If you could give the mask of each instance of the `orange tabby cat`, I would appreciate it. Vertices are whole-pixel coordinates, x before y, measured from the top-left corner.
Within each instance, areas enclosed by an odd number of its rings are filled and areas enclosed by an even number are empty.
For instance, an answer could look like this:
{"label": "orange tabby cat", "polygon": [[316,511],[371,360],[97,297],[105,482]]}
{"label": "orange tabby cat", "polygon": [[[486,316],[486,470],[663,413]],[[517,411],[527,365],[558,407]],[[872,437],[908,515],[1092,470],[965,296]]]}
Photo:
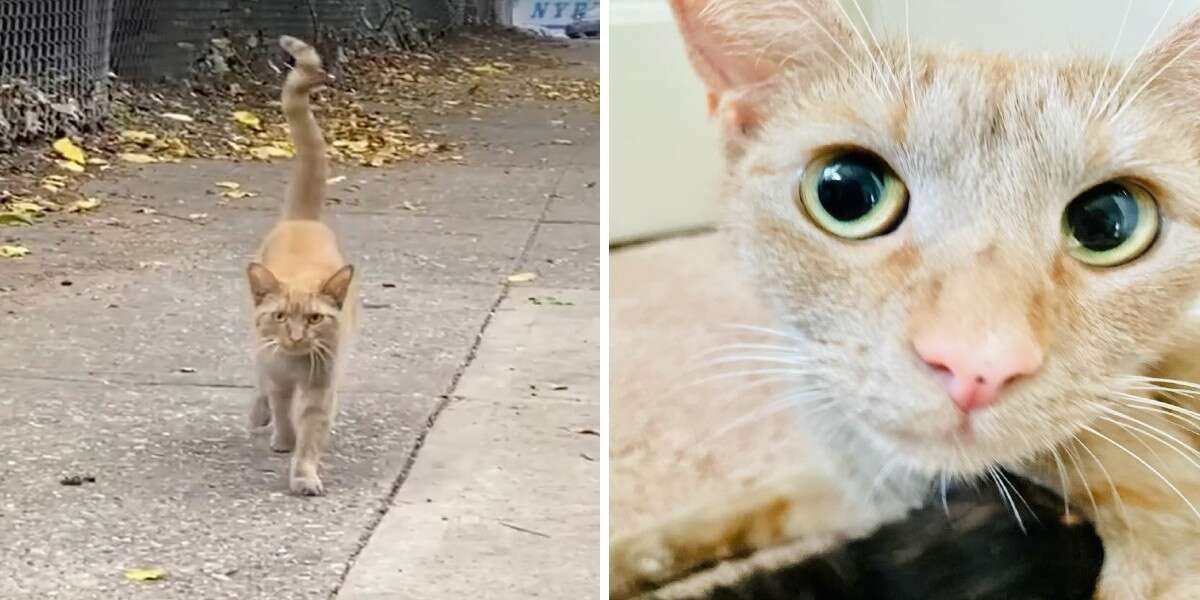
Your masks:
{"label": "orange tabby cat", "polygon": [[721,123],[727,159],[728,224],[757,292],[774,313],[773,335],[748,358],[789,373],[798,404],[808,405],[807,431],[835,468],[837,482],[796,481],[735,499],[721,499],[612,542],[610,582],[614,598],[672,580],[712,561],[849,526],[848,511],[866,512],[874,522],[897,518],[946,480],[985,479],[1008,493],[998,466],[1051,485],[1092,518],[1106,548],[1097,599],[1200,599],[1200,392],[1196,328],[1189,314],[1200,288],[1200,18],[1192,19],[1125,66],[1082,58],[1024,58],[920,47],[856,31],[839,3],[828,0],[671,0],[692,61],[709,90],[709,105]]}
{"label": "orange tabby cat", "polygon": [[283,86],[282,103],[296,150],[296,161],[281,218],[262,243],[258,261],[250,264],[247,271],[254,308],[253,317],[257,346],[255,355],[258,386],[251,412],[251,425],[264,426],[273,422],[272,450],[293,453],[289,477],[290,489],[300,495],[323,495],[324,487],[318,472],[336,411],[336,388],[356,325],[358,309],[353,267],[342,258],[334,232],[319,219],[325,195],[327,170],[324,139],[310,107],[309,94],[326,84],[329,79],[314,48],[295,38],[283,36],[280,44],[296,61]]}

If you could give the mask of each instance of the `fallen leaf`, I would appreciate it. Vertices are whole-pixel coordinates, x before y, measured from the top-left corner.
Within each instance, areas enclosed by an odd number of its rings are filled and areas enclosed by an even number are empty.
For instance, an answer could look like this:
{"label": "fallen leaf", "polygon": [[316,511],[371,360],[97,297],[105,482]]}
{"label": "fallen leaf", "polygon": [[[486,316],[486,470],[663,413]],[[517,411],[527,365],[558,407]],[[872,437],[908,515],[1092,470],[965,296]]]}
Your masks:
{"label": "fallen leaf", "polygon": [[125,570],[124,574],[127,579],[131,581],[155,581],[163,579],[169,574],[163,567],[139,567]]}
{"label": "fallen leaf", "polygon": [[248,153],[254,158],[260,160],[269,160],[273,158],[290,158],[292,153],[284,149],[274,146],[261,146],[249,148]]}
{"label": "fallen leaf", "polygon": [[257,193],[238,190],[228,190],[221,193],[221,196],[228,198],[237,199],[257,197]]}
{"label": "fallen leaf", "polygon": [[326,183],[330,185],[342,182],[347,178],[343,174],[338,176],[327,179]]}
{"label": "fallen leaf", "polygon": [[4,211],[0,213],[0,225],[10,226],[17,225],[28,225],[33,223],[32,219],[26,212],[12,211]]}
{"label": "fallen leaf", "polygon": [[507,281],[511,283],[522,283],[531,282],[537,279],[537,274],[530,272],[523,272],[508,276]]}
{"label": "fallen leaf", "polygon": [[190,213],[187,218],[191,220],[200,220],[204,219],[208,217],[208,213]]}
{"label": "fallen leaf", "polygon": [[0,258],[22,258],[30,253],[29,249],[23,246],[17,245],[0,245]]}
{"label": "fallen leaf", "polygon": [[154,142],[158,139],[156,134],[138,130],[122,130],[119,135],[120,141],[142,145],[146,145]]}
{"label": "fallen leaf", "polygon": [[171,138],[166,138],[157,142],[153,146],[154,148],[176,157],[180,157],[195,156],[195,154],[188,144],[179,138],[173,137]]}
{"label": "fallen leaf", "polygon": [[41,179],[39,183],[42,188],[51,191],[57,192],[62,190],[67,184],[69,180],[65,176],[59,175],[47,175]]}
{"label": "fallen leaf", "polygon": [[230,181],[219,181],[214,184],[215,186],[229,190],[237,190],[241,187],[239,183]]}
{"label": "fallen leaf", "polygon": [[254,113],[247,111],[235,111],[233,114],[234,119],[240,124],[254,131],[262,131],[263,129],[260,118]]}
{"label": "fallen leaf", "polygon": [[554,139],[551,144],[560,145],[573,145],[574,143],[573,141],[566,139]]}
{"label": "fallen leaf", "polygon": [[190,116],[185,114],[175,113],[161,113],[160,116],[175,121],[189,123],[194,122],[194,118]]}
{"label": "fallen leaf", "polygon": [[93,198],[88,198],[84,200],[78,200],[68,205],[64,210],[69,213],[82,212],[92,210],[100,206],[101,202],[99,199]]}
{"label": "fallen leaf", "polygon": [[18,201],[7,204],[9,207],[18,212],[39,214],[45,212],[46,208],[39,204],[33,202]]}
{"label": "fallen leaf", "polygon": [[72,172],[79,173],[85,172],[85,167],[80,164],[66,160],[57,160],[56,163],[59,167]]}
{"label": "fallen leaf", "polygon": [[54,150],[61,156],[71,162],[82,166],[86,161],[86,155],[82,149],[78,146],[69,138],[64,137],[57,140],[53,143]]}
{"label": "fallen leaf", "polygon": [[130,163],[139,164],[150,164],[160,162],[155,157],[141,153],[122,153],[117,156],[123,160]]}

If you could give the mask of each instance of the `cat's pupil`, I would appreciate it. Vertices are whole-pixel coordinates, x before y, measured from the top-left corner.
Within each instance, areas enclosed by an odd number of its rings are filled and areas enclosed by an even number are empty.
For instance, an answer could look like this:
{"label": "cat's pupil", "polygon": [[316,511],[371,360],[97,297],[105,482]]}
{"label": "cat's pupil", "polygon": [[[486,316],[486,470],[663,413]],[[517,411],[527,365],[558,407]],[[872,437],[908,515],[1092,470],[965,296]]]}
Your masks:
{"label": "cat's pupil", "polygon": [[1138,203],[1127,188],[1115,183],[1107,183],[1092,189],[1071,203],[1067,210],[1067,220],[1071,233],[1082,246],[1090,250],[1100,252],[1114,249],[1124,243],[1136,229],[1139,221],[1139,210]]}
{"label": "cat's pupil", "polygon": [[884,195],[884,168],[876,158],[863,154],[848,154],[829,163],[822,171],[816,187],[819,202],[826,212],[836,220],[844,222],[853,222],[869,214]]}

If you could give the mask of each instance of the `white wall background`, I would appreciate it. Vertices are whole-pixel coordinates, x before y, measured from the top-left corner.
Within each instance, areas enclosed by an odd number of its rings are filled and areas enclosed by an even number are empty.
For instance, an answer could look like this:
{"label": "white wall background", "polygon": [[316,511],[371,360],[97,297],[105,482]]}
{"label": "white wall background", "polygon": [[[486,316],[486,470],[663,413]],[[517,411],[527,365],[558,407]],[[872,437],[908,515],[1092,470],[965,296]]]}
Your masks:
{"label": "white wall background", "polygon": [[[609,0],[609,182],[610,238],[615,242],[641,239],[709,225],[718,217],[717,194],[721,164],[714,127],[705,114],[704,90],[690,70],[665,0]],[[1032,52],[1082,50],[1105,58],[1116,40],[1129,0],[909,0],[910,26],[914,40],[949,43],[982,50]],[[1143,44],[1162,15],[1167,15],[1156,37],[1161,37],[1200,7],[1200,0],[1134,0],[1117,55],[1131,57]],[[905,0],[859,0],[874,29],[903,36],[905,25]]]}

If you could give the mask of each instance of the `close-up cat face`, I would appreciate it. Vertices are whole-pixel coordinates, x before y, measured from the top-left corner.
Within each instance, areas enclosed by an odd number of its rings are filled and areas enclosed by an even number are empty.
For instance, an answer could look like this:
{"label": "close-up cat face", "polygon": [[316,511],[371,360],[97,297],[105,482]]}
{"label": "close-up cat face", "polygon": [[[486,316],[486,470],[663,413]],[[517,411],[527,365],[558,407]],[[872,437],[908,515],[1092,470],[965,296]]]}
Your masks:
{"label": "close-up cat face", "polygon": [[1195,59],[1175,60],[1198,39],[1195,22],[1139,58],[1127,72],[1124,65],[999,57],[875,42],[848,32],[831,12],[811,2],[795,4],[798,43],[784,50],[777,24],[762,25],[713,10],[706,16],[730,24],[727,47],[773,48],[754,59],[733,58],[713,70],[736,84],[712,102],[723,122],[731,174],[726,196],[742,254],[795,348],[790,368],[802,381],[795,390],[820,428],[852,427],[920,471],[972,474],[998,463],[1018,463],[1069,439],[1134,385],[1131,379],[1159,360],[1179,319],[1189,310],[1200,274],[1200,160],[1190,110],[1178,101]]}
{"label": "close-up cat face", "polygon": [[254,325],[260,345],[280,354],[297,356],[329,352],[337,347],[341,306],[352,277],[352,269],[346,268],[338,271],[326,281],[316,293],[301,289],[291,290],[281,285],[269,271],[259,265],[252,265],[248,271],[255,300]]}
{"label": "close-up cat face", "polygon": [[315,296],[305,294],[303,298],[290,298],[281,296],[268,300],[257,309],[255,316],[256,329],[261,340],[269,340],[281,353],[298,355],[312,353],[316,347],[334,342],[336,337],[338,312],[336,306]]}

